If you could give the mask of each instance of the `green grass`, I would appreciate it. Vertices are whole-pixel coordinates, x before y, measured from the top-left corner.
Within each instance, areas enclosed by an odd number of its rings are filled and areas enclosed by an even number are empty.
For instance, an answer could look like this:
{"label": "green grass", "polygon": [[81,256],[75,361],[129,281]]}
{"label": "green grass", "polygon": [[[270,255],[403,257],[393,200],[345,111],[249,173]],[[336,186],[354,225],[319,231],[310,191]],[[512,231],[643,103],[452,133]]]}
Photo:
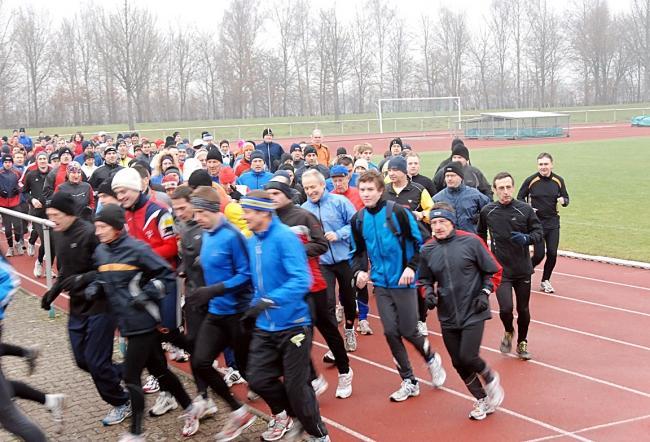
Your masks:
{"label": "green grass", "polygon": [[[570,205],[566,208],[560,208],[562,230],[560,244],[561,249],[596,255],[650,262],[650,193],[647,167],[650,163],[650,137],[616,140],[596,141],[474,150],[470,152],[472,164],[480,168],[489,180],[498,172],[504,170],[509,171],[515,177],[517,190],[526,177],[536,172],[536,155],[543,151],[549,151],[554,157],[555,172],[565,179],[570,197]],[[423,174],[430,176],[448,152],[422,154]]]}

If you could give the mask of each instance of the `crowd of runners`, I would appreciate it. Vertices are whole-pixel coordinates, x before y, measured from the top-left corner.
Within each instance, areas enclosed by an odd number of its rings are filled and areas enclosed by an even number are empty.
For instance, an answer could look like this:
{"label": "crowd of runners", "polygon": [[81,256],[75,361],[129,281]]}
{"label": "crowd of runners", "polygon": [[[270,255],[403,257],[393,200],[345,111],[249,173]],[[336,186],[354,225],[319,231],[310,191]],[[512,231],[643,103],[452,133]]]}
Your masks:
{"label": "crowd of runners", "polygon": [[[41,300],[42,309],[49,310],[61,292],[70,296],[68,336],[77,367],[90,375],[109,412],[101,423],[114,426],[130,418],[130,428],[119,441],[144,441],[145,394],[158,394],[148,414],[154,418],[181,407],[184,423],[181,432],[187,438],[197,433],[201,420],[219,412],[210,394],[215,394],[227,405],[228,421],[215,438],[223,442],[235,439],[257,419],[245,401],[265,401],[273,414],[261,440],[331,440],[319,412],[318,397],[328,389],[327,381],[316,369],[313,357],[335,366],[339,374],[334,396],[343,400],[353,396],[354,372],[348,353],[365,344],[359,335],[372,335],[368,313],[374,305],[401,380],[389,401],[401,402],[421,393],[403,341],[408,341],[426,362],[434,387],[443,386],[447,375],[439,351],[430,345],[426,322],[429,312],[437,308],[444,345],[456,371],[476,400],[468,417],[479,421],[497,410],[505,395],[499,376],[479,355],[485,321],[491,318],[490,296],[496,293],[504,333],[500,346],[502,353],[514,351],[521,360],[531,359],[528,341],[531,274],[546,256],[540,290],[552,294],[551,278],[559,242],[559,205],[568,206],[569,198],[563,179],[554,173],[551,153],[539,154],[536,173],[522,181],[517,195],[515,179],[505,170],[489,180],[470,160],[470,151],[461,139],[453,139],[449,157],[434,170],[421,171],[420,156],[399,138],[393,139],[377,165],[374,147],[369,142],[330,151],[319,130],[314,130],[309,141],[283,147],[274,140],[272,129],[263,130],[262,141],[216,142],[210,132],[191,142],[176,133],[164,139],[148,140],[135,133],[112,135],[101,132],[87,139],[80,132],[69,138],[41,135],[33,140],[21,129],[1,140],[0,207],[53,221],[51,265],[57,278]],[[2,218],[7,247],[0,264],[0,334],[5,311],[19,283],[11,266],[12,257],[26,254],[34,257],[34,277],[44,277],[43,226],[3,213]],[[47,437],[12,401],[17,396],[44,404],[58,423],[64,419],[65,397],[5,378],[0,370],[0,426],[26,441],[44,441]],[[188,392],[168,366],[167,360],[189,361],[197,392]],[[24,357],[33,372],[40,351],[0,342],[0,356]],[[116,329],[127,342],[123,363],[115,364],[112,359]],[[330,349],[321,355],[311,348],[315,328]],[[248,397],[237,397],[230,387],[246,382]],[[517,332],[512,321],[517,310]]]}

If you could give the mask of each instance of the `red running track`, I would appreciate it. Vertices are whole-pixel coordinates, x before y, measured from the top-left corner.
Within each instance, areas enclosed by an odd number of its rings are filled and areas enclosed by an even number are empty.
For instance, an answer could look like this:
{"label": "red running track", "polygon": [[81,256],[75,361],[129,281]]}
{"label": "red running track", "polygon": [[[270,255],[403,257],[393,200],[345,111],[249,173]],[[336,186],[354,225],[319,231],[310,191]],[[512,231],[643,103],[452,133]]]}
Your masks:
{"label": "red running track", "polygon": [[[326,350],[321,337],[317,336],[314,345],[313,358],[331,386],[320,399],[321,410],[334,441],[352,441],[509,440],[591,440],[624,441],[646,439],[650,433],[650,379],[646,374],[650,361],[650,301],[650,271],[571,259],[560,257],[553,280],[557,293],[549,295],[538,292],[539,272],[534,275],[531,304],[532,322],[529,335],[529,347],[535,358],[527,363],[500,353],[498,346],[503,330],[498,318],[496,301],[492,300],[493,319],[487,322],[481,355],[500,373],[506,394],[502,408],[482,422],[474,422],[466,418],[473,403],[462,382],[453,369],[440,337],[435,310],[428,319],[429,338],[433,347],[441,352],[448,377],[444,388],[436,390],[431,387],[424,362],[409,346],[409,351],[415,371],[422,381],[420,396],[399,404],[391,403],[387,398],[400,384],[372,302],[370,322],[375,335],[358,337],[358,350],[350,355],[354,373],[354,394],[344,401],[334,397],[337,374],[335,369],[319,361]],[[33,258],[16,257],[9,259],[21,275],[24,288],[38,296],[44,292],[44,279],[37,280],[32,276]],[[66,299],[61,297],[56,307],[67,309]],[[238,385],[235,392],[243,399],[246,390]],[[264,411],[269,411],[258,400],[254,405]],[[34,315],[47,315],[40,310]],[[188,364],[179,364],[186,371]]]}

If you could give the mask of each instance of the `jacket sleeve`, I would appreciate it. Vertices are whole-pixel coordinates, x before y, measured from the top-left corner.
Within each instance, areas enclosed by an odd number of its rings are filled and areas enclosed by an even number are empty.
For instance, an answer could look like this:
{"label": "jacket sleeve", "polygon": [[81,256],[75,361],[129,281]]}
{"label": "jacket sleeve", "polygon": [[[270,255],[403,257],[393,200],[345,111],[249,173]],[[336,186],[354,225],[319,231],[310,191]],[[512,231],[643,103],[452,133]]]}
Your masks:
{"label": "jacket sleeve", "polygon": [[562,184],[560,190],[560,196],[564,198],[564,204],[561,205],[566,208],[569,204],[569,195],[563,178],[559,177],[561,184]]}
{"label": "jacket sleeve", "polygon": [[160,236],[162,241],[160,245],[154,248],[153,251],[163,258],[170,260],[175,259],[178,253],[178,247],[177,238],[174,231],[174,225],[173,218],[170,212],[164,209],[158,217],[158,227]]}
{"label": "jacket sleeve", "polygon": [[523,201],[528,202],[529,190],[529,184],[531,180],[531,177],[527,177],[522,183],[521,186],[517,195],[517,199]]}
{"label": "jacket sleeve", "polygon": [[478,181],[478,185],[477,189],[482,193],[487,196],[491,199],[493,198],[493,194],[491,186],[484,175],[480,170],[476,169],[476,174]]}
{"label": "jacket sleeve", "polygon": [[228,220],[232,224],[239,229],[246,238],[250,238],[252,234],[243,216],[243,210],[240,204],[234,201],[229,201],[224,210],[224,214]]}
{"label": "jacket sleeve", "polygon": [[312,213],[308,212],[306,215],[306,221],[309,232],[310,240],[304,246],[308,257],[316,257],[321,255],[328,250],[328,242],[325,238],[322,227],[316,218]]}
{"label": "jacket sleeve", "polygon": [[361,271],[368,272],[368,259],[365,241],[363,237],[363,232],[359,231],[358,226],[358,218],[364,215],[365,210],[361,210],[355,214],[351,221],[351,236],[352,240],[351,243],[351,265],[353,273],[355,276],[357,272]]}
{"label": "jacket sleeve", "polygon": [[528,206],[529,212],[527,222],[528,231],[527,232],[530,237],[531,244],[537,243],[543,239],[543,229],[541,223],[538,218],[531,206]]}
{"label": "jacket sleeve", "polygon": [[416,286],[426,294],[434,291],[434,286],[436,279],[434,274],[428,265],[426,258],[431,251],[431,249],[426,245],[421,248],[420,254],[420,258],[418,266],[418,278]]}
{"label": "jacket sleeve", "polygon": [[233,236],[229,240],[231,251],[231,255],[233,258],[233,275],[232,277],[221,282],[226,290],[230,292],[236,292],[251,284],[251,275],[249,258],[244,237],[238,232],[233,232]]}
{"label": "jacket sleeve", "polygon": [[58,169],[54,167],[47,175],[45,179],[43,190],[43,197],[46,202],[51,198],[54,192],[55,182]]}
{"label": "jacket sleeve", "polygon": [[487,213],[486,209],[487,205],[482,208],[479,214],[477,226],[477,235],[487,244],[488,236]]}
{"label": "jacket sleeve", "polygon": [[[269,299],[278,306],[290,304],[303,299],[305,294],[307,293],[312,282],[306,254],[302,243],[292,231],[291,235],[284,238],[281,245],[278,249],[281,253],[278,262],[281,263],[286,277],[284,283],[264,295],[264,297]],[[274,269],[269,269],[269,271],[277,271]]]}
{"label": "jacket sleeve", "polygon": [[349,241],[351,234],[351,230],[350,223],[352,219],[356,212],[351,202],[346,198],[342,197],[339,201],[338,209],[343,220],[345,224],[340,228],[335,231],[336,234],[339,240]]}
{"label": "jacket sleeve", "polygon": [[489,249],[486,243],[479,238],[475,237],[474,245],[477,265],[482,273],[482,288],[488,289],[491,292],[495,292],[500,284],[501,283],[503,268]]}
{"label": "jacket sleeve", "polygon": [[429,214],[434,205],[434,200],[429,192],[426,188],[421,192],[420,203],[420,207],[422,208],[423,216],[423,221],[429,223]]}
{"label": "jacket sleeve", "polygon": [[167,286],[175,281],[175,276],[168,263],[146,244],[141,244],[139,254],[138,265],[142,272],[142,277],[140,285],[149,298],[155,300],[162,299],[165,295]]}
{"label": "jacket sleeve", "polygon": [[[395,215],[402,231],[405,229],[409,229],[411,237],[406,239],[414,242],[414,251],[413,255],[407,264],[407,267],[415,271],[417,270],[418,266],[420,249],[424,242],[417,222],[413,214],[409,211],[398,205],[395,205],[396,212]],[[403,225],[404,222],[408,222],[408,226]],[[405,215],[406,219],[403,218]]]}

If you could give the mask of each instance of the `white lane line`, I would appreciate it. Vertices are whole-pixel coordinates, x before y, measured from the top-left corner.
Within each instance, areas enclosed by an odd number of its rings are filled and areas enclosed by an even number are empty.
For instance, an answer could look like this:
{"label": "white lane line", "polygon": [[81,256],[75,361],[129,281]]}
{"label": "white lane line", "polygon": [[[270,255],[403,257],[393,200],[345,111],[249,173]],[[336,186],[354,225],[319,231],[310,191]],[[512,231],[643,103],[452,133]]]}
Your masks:
{"label": "white lane line", "polygon": [[604,308],[637,315],[648,317],[650,317],[650,313],[641,312],[620,307],[617,307],[608,305],[585,300],[577,298],[568,297],[555,294],[550,294],[534,290],[530,290],[533,293],[539,294],[545,297],[546,296],[575,302],[594,306]]}
{"label": "white lane line", "polygon": [[[554,271],[553,273],[556,275],[560,275],[570,277],[602,283],[642,290],[646,291],[650,291],[650,287],[646,287],[629,284],[606,280],[578,275],[573,274]],[[537,273],[541,271],[540,269],[536,269]]]}
{"label": "white lane line", "polygon": [[[504,413],[555,432],[563,436],[568,437],[585,442],[589,442],[589,440],[547,423],[503,407],[499,407],[499,410]],[[397,370],[395,369],[362,357],[352,354],[348,354],[348,357],[359,361],[391,373],[399,374]],[[446,387],[437,388],[458,397],[474,402],[476,399],[468,395]],[[417,378],[418,382],[434,387],[431,382],[418,377]],[[314,345],[318,346],[325,349],[328,349],[327,345],[314,341]]]}
{"label": "white lane line", "polygon": [[[607,428],[648,419],[650,418],[650,414],[647,415],[639,416],[638,417],[621,420],[584,428],[573,432],[575,434],[582,433],[595,430]],[[529,440],[525,442],[538,442],[556,439],[564,436],[561,435],[554,435],[541,438]]]}
{"label": "white lane line", "polygon": [[324,416],[321,416],[322,420],[327,424],[356,438],[362,441],[367,442],[375,442],[375,440],[345,426]]}

